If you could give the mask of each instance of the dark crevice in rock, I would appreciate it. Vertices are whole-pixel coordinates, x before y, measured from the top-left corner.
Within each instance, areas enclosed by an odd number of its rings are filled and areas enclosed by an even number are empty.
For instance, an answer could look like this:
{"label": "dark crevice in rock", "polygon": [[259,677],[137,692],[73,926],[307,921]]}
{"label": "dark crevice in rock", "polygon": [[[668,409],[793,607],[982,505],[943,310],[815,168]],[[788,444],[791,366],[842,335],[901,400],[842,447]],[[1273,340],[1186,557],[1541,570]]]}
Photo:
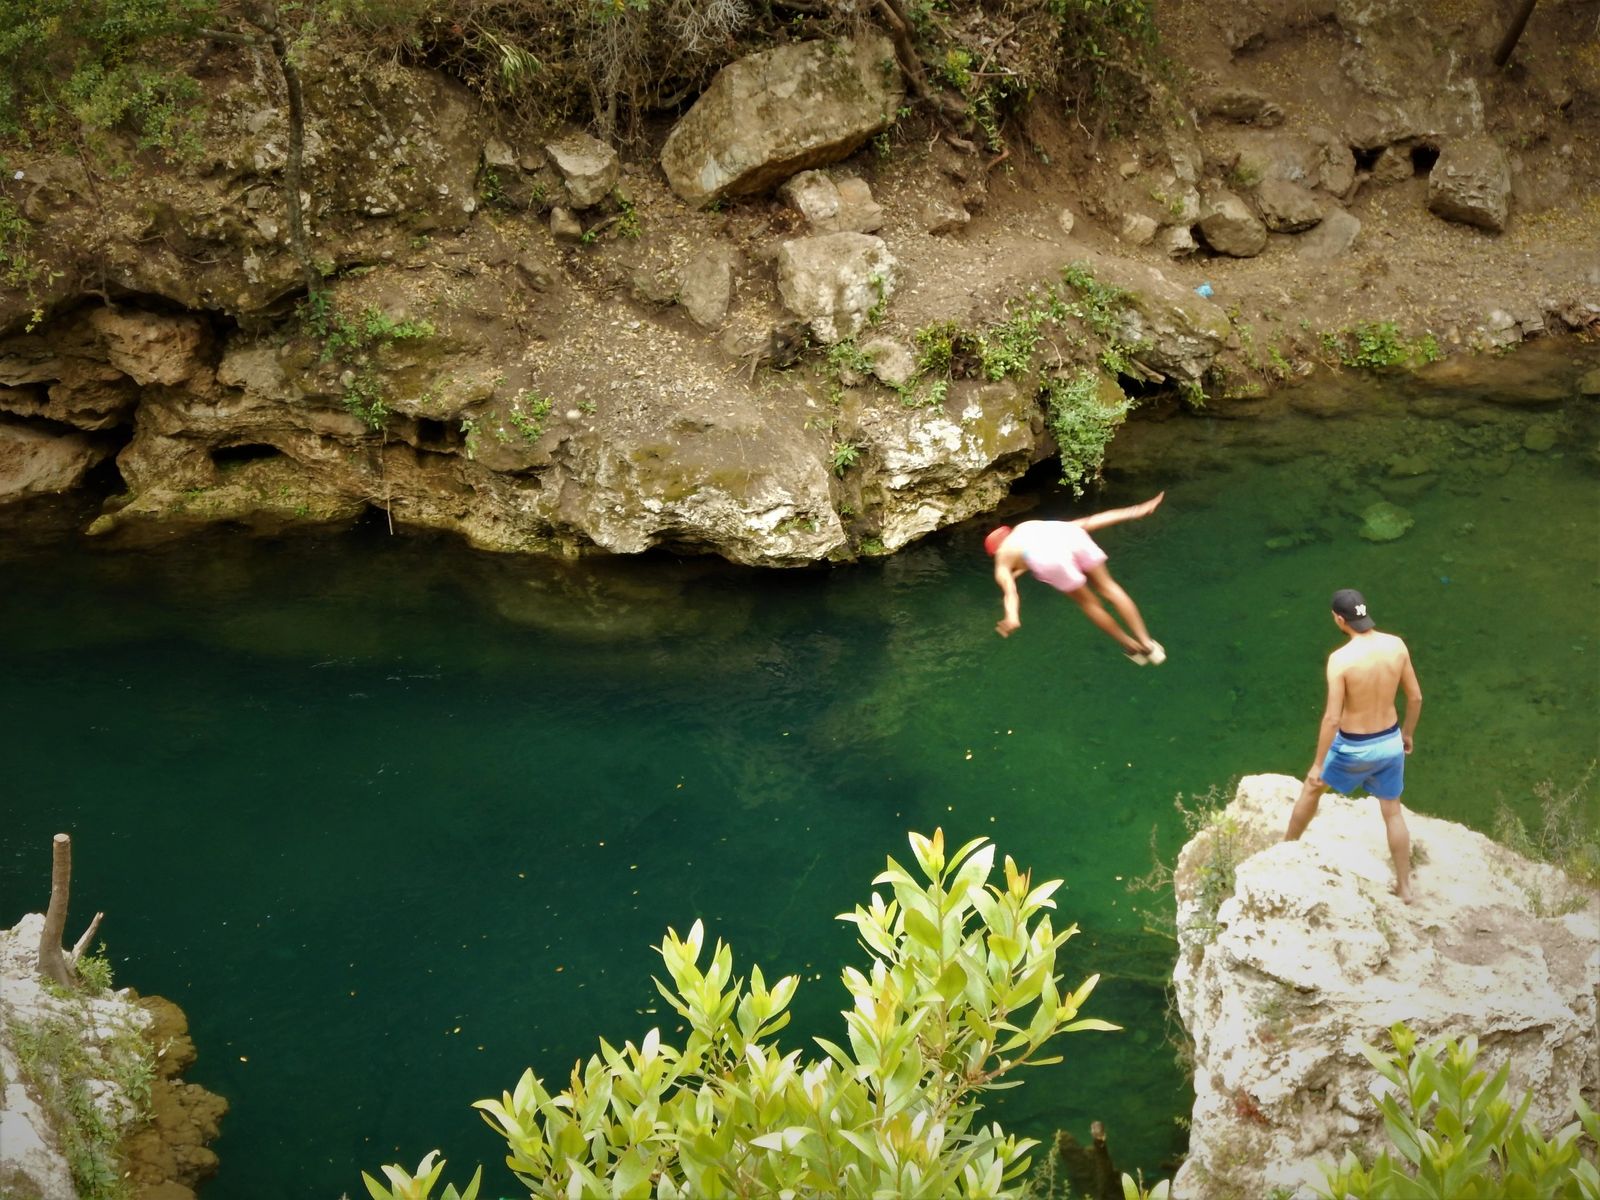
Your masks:
{"label": "dark crevice in rock", "polygon": [[1440,151],[1437,146],[1426,143],[1419,143],[1411,148],[1410,155],[1415,174],[1425,176],[1429,174],[1439,157]]}
{"label": "dark crevice in rock", "polygon": [[418,418],[415,423],[415,432],[411,441],[415,448],[421,451],[445,454],[452,454],[461,451],[465,445],[465,436],[457,425],[430,418]]}
{"label": "dark crevice in rock", "polygon": [[1354,157],[1357,170],[1370,172],[1385,148],[1381,146],[1366,148],[1352,146],[1351,150]]}
{"label": "dark crevice in rock", "polygon": [[[15,413],[0,408],[0,423],[27,428],[42,434],[59,437],[70,436],[93,437],[89,432],[71,423],[35,414]],[[127,441],[127,437],[120,437],[115,440],[118,448]],[[115,429],[121,430],[129,427],[116,425]],[[93,440],[104,442],[104,437]]]}
{"label": "dark crevice in rock", "polygon": [[1173,391],[1171,384],[1143,379],[1120,373],[1117,377],[1117,384],[1129,399],[1136,402],[1145,400],[1160,395],[1171,395]]}
{"label": "dark crevice in rock", "polygon": [[211,461],[217,468],[222,469],[228,466],[279,456],[282,452],[273,446],[257,443],[243,443],[235,445],[218,447],[210,452]]}
{"label": "dark crevice in rock", "polygon": [[111,497],[126,494],[128,486],[117,465],[116,456],[112,453],[93,467],[84,477],[77,490],[88,496],[94,497],[103,502]]}

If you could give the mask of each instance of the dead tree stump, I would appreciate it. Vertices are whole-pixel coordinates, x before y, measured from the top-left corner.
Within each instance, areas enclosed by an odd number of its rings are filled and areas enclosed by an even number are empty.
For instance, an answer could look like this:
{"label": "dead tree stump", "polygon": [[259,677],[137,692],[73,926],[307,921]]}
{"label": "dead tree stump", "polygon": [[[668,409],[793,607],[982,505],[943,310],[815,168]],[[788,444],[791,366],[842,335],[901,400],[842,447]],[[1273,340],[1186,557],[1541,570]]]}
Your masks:
{"label": "dead tree stump", "polygon": [[64,950],[62,944],[69,906],[71,873],[71,841],[68,834],[59,833],[53,837],[51,891],[40,942],[38,969],[41,974],[64,987],[73,987],[78,981],[77,964],[103,919],[103,913],[97,912],[84,933],[70,952]]}

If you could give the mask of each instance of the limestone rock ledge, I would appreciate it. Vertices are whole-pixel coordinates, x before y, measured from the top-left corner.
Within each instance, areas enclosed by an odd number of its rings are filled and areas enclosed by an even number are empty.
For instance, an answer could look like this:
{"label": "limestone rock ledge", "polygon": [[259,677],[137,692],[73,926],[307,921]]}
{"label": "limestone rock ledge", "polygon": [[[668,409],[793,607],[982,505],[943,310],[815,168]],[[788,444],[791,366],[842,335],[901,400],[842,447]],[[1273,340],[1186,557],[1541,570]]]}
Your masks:
{"label": "limestone rock ledge", "polygon": [[1244,778],[1223,817],[1240,845],[1234,893],[1206,921],[1200,895],[1216,832],[1207,828],[1183,848],[1176,874],[1181,953],[1173,975],[1180,1014],[1194,1045],[1195,1098],[1189,1156],[1175,1180],[1173,1196],[1187,1200],[1266,1195],[1278,1187],[1302,1197],[1323,1180],[1318,1163],[1337,1161],[1348,1147],[1360,1155],[1386,1145],[1369,1093],[1377,1076],[1359,1051],[1362,1043],[1387,1047],[1387,1027],[1403,1020],[1422,1038],[1478,1036],[1486,1071],[1510,1059],[1514,1087],[1534,1089],[1530,1116],[1550,1131],[1569,1120],[1573,1086],[1593,1105],[1600,1093],[1600,1036],[1595,1028],[1600,987],[1600,896],[1456,823],[1407,813],[1413,843],[1415,904],[1407,907],[1392,892],[1393,872],[1375,800],[1325,796],[1317,817],[1298,843],[1279,842],[1300,781],[1277,774]]}
{"label": "limestone rock ledge", "polygon": [[[64,1082],[52,1062],[81,1057],[87,1065],[80,1075],[98,1112],[110,1128],[120,1131],[120,1171],[129,1182],[131,1200],[193,1200],[197,1184],[215,1172],[219,1160],[205,1145],[216,1138],[228,1101],[179,1078],[196,1057],[183,1012],[165,998],[141,997],[127,987],[100,996],[68,995],[47,988],[34,970],[44,917],[28,913],[12,930],[0,930],[0,1113],[0,1194],[42,1200],[76,1200],[78,1194],[64,1149],[65,1113],[49,1097],[50,1079]],[[134,1094],[147,1085],[148,1097]]]}

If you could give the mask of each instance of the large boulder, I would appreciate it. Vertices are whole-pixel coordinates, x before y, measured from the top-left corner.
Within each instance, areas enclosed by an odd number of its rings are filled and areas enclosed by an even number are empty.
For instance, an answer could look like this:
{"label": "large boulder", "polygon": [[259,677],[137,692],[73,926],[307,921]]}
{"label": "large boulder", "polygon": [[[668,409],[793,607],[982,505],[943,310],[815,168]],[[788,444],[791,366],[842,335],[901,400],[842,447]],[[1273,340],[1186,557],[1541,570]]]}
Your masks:
{"label": "large boulder", "polygon": [[1511,188],[1510,167],[1505,153],[1498,144],[1486,138],[1452,140],[1444,146],[1428,177],[1427,203],[1430,211],[1443,218],[1498,232],[1504,230],[1508,214]]}
{"label": "large boulder", "polygon": [[790,240],[780,247],[777,262],[781,299],[790,312],[808,322],[814,337],[824,344],[833,344],[858,334],[866,325],[872,311],[886,302],[894,288],[896,262],[880,237],[856,233],[837,233]]}
{"label": "large boulder", "polygon": [[[1594,1103],[1600,961],[1600,906],[1592,892],[1456,823],[1410,814],[1415,904],[1405,905],[1392,892],[1393,872],[1382,823],[1372,801],[1328,796],[1300,841],[1279,841],[1300,781],[1276,774],[1245,777],[1219,823],[1199,833],[1182,851],[1175,874],[1181,951],[1173,977],[1179,1013],[1194,1044],[1194,1102],[1189,1155],[1174,1182],[1173,1196],[1193,1200],[1288,1192],[1322,1182],[1318,1162],[1336,1162],[1347,1149],[1368,1156],[1385,1143],[1370,1092],[1376,1077],[1360,1047],[1386,1044],[1385,1030],[1402,1020],[1422,1039],[1475,1034],[1483,1047],[1479,1066],[1492,1072],[1508,1060],[1516,1086],[1533,1088],[1530,1116],[1550,1131],[1570,1118],[1570,1089],[1581,1086]],[[1208,911],[1205,884],[1220,852],[1221,829],[1228,830],[1236,861],[1233,894]]]}
{"label": "large boulder", "polygon": [[1341,208],[1334,208],[1309,232],[1297,240],[1296,247],[1301,256],[1308,259],[1326,261],[1342,255],[1353,246],[1361,228],[1360,220]]}
{"label": "large boulder", "polygon": [[1203,201],[1201,215],[1196,227],[1204,242],[1217,252],[1234,257],[1254,257],[1266,247],[1267,229],[1239,196],[1227,191],[1220,191],[1209,196]]}
{"label": "large boulder", "polygon": [[1270,178],[1263,181],[1256,191],[1257,204],[1263,223],[1273,232],[1295,233],[1310,229],[1323,219],[1323,206],[1308,188],[1284,179]]}
{"label": "large boulder", "polygon": [[107,456],[107,448],[80,434],[67,433],[0,418],[0,505],[34,495],[65,492],[77,486],[90,469]]}
{"label": "large boulder", "polygon": [[[730,560],[747,564],[798,565],[840,552],[846,542],[831,501],[829,471],[813,441],[795,424],[722,394],[679,396],[670,411],[642,411],[637,419],[610,425],[603,437],[590,431],[573,438],[569,448],[577,468],[546,517],[614,553],[636,553],[656,545],[695,550],[715,549]],[[505,513],[485,513],[480,544],[505,549],[505,533],[515,533],[518,511],[507,504]],[[490,486],[509,497],[516,495],[516,481],[497,477]],[[509,518],[513,529],[498,533],[491,526]]]}
{"label": "large boulder", "polygon": [[1356,164],[1349,143],[1325,127],[1313,126],[1303,134],[1280,131],[1233,130],[1220,140],[1221,152],[1217,165],[1232,175],[1241,187],[1250,187],[1270,179],[1278,179],[1325,192],[1337,198],[1348,199],[1356,186]]}
{"label": "large boulder", "polygon": [[732,299],[737,252],[724,243],[715,243],[689,262],[684,268],[682,287],[678,297],[679,302],[696,323],[707,329],[718,329],[727,318]]}
{"label": "large boulder", "polygon": [[691,109],[670,131],[659,158],[673,192],[692,204],[707,205],[723,197],[763,193],[802,169],[824,165],[846,157],[893,120],[904,96],[892,45],[882,36],[864,36],[847,42],[809,41],[778,47],[742,58],[724,67]]}

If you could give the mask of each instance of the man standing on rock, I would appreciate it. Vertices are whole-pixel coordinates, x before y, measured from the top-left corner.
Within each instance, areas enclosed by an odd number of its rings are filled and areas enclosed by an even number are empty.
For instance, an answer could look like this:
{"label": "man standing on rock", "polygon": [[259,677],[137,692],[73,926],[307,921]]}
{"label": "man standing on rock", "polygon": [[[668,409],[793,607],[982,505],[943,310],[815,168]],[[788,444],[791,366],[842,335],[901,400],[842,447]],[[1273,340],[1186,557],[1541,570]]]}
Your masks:
{"label": "man standing on rock", "polygon": [[[1030,571],[1038,578],[1076,601],[1090,621],[1121,645],[1126,656],[1137,665],[1158,665],[1166,660],[1165,650],[1150,637],[1137,606],[1106,569],[1107,556],[1089,535],[1095,529],[1149,515],[1163,500],[1164,492],[1139,505],[1109,510],[1071,521],[1026,521],[1013,528],[1003,525],[987,534],[984,547],[995,560],[994,575],[1003,597],[1003,615],[995,630],[1005,638],[1021,626],[1016,578]],[[1132,632],[1125,632],[1104,607],[1108,601]]]}
{"label": "man standing on rock", "polygon": [[[1289,820],[1284,840],[1296,840],[1315,815],[1321,795],[1330,787],[1344,796],[1361,787],[1378,798],[1396,874],[1396,894],[1406,903],[1412,903],[1410,884],[1410,840],[1401,802],[1405,757],[1411,753],[1423,696],[1405,643],[1398,637],[1377,631],[1362,593],[1353,589],[1339,589],[1331,598],[1333,621],[1350,640],[1329,656],[1326,671],[1328,692],[1315,756]],[[1402,686],[1407,696],[1403,726],[1396,712],[1395,697]]]}

